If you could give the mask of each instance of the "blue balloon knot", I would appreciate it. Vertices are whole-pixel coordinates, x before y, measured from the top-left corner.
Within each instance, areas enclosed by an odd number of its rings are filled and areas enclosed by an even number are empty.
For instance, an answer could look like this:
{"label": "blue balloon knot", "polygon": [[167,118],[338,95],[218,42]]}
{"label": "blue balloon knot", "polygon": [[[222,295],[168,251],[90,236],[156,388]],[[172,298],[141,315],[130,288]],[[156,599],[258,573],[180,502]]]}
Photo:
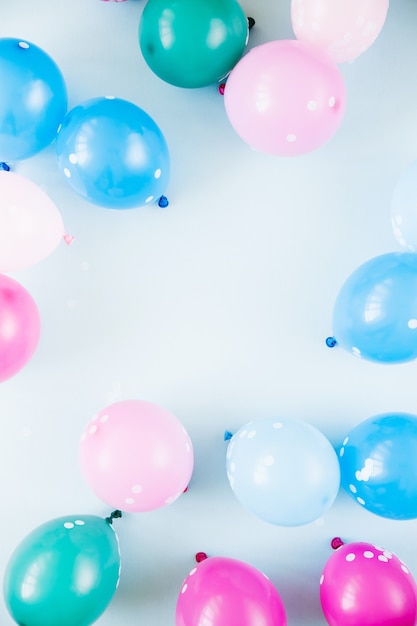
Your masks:
{"label": "blue balloon knot", "polygon": [[226,430],[224,434],[224,441],[228,441],[229,440],[233,437],[233,433],[230,433],[232,432]]}
{"label": "blue balloon knot", "polygon": [[4,162],[0,162],[0,170],[5,171],[10,171],[10,166],[6,163]]}
{"label": "blue balloon knot", "polygon": [[166,196],[162,195],[159,199],[158,202],[158,206],[162,208],[166,208],[169,204],[169,202]]}
{"label": "blue balloon knot", "polygon": [[335,338],[336,337],[327,337],[326,339],[326,343],[327,347],[332,348],[334,348],[336,345],[337,347],[337,342]]}

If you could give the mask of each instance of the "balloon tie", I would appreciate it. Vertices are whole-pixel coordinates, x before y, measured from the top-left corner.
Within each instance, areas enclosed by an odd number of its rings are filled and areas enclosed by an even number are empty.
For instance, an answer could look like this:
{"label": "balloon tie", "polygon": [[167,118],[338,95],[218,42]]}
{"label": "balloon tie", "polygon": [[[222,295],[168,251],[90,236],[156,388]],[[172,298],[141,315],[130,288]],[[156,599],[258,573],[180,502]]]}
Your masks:
{"label": "balloon tie", "polygon": [[225,91],[226,83],[224,82],[220,84],[218,88],[218,91],[220,95],[224,95]]}
{"label": "balloon tie", "polygon": [[224,441],[228,441],[228,440],[232,439],[233,435],[234,434],[227,430],[224,433]]}
{"label": "balloon tie", "polygon": [[248,27],[250,31],[251,30],[255,24],[255,22],[254,18],[250,17],[247,18],[248,23]]}
{"label": "balloon tie", "polygon": [[64,234],[63,237],[64,242],[68,245],[68,246],[72,244],[75,238],[75,236],[67,234]]}
{"label": "balloon tie", "polygon": [[196,552],[195,559],[197,563],[199,563],[204,560],[208,558],[208,555],[204,552],[198,552],[197,554]]}
{"label": "balloon tie", "polygon": [[4,162],[0,162],[0,170],[5,171],[10,171],[10,166],[6,163]]}
{"label": "balloon tie", "polygon": [[113,522],[113,519],[117,519],[122,517],[122,512],[119,510],[115,510],[107,517],[104,519],[110,524],[114,523]]}
{"label": "balloon tie", "polygon": [[341,538],[339,537],[334,537],[331,541],[331,545],[332,549],[336,550],[345,544]]}
{"label": "balloon tie", "polygon": [[336,337],[327,337],[326,339],[326,343],[327,347],[332,348],[334,348],[336,345],[337,347],[337,340],[334,338]]}
{"label": "balloon tie", "polygon": [[158,206],[162,208],[166,208],[169,204],[169,202],[166,196],[162,195],[161,196],[158,201]]}

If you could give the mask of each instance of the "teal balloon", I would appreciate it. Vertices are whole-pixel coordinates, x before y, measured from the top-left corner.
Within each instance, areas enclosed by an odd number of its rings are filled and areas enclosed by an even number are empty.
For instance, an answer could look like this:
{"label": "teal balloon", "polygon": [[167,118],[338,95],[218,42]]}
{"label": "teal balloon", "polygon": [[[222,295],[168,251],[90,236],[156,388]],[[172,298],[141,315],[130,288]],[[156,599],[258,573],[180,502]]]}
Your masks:
{"label": "teal balloon", "polygon": [[401,363],[417,359],[417,254],[405,252],[394,252],[381,255],[366,262],[353,272],[342,286],[335,302],[333,313],[333,334],[339,346],[356,356],[374,362],[387,363]]}
{"label": "teal balloon", "polygon": [[51,520],[32,531],[16,548],[10,559],[5,572],[3,589],[6,605],[13,619],[21,626],[89,626],[105,611],[113,596],[118,584],[120,569],[120,556],[117,537],[112,526],[106,519],[89,515],[71,515]]}
{"label": "teal balloon", "polygon": [[139,43],[144,59],[152,71],[161,79],[175,86],[186,88],[199,88],[218,82],[230,72],[243,55],[248,38],[248,21],[239,3],[235,0],[148,0],[143,11],[139,27]]}
{"label": "teal balloon", "polygon": [[3,37],[0,41],[0,161],[11,162],[23,160],[33,156],[52,143],[55,138],[58,128],[66,113],[67,107],[67,90],[62,73],[52,58],[35,44],[23,40]]}

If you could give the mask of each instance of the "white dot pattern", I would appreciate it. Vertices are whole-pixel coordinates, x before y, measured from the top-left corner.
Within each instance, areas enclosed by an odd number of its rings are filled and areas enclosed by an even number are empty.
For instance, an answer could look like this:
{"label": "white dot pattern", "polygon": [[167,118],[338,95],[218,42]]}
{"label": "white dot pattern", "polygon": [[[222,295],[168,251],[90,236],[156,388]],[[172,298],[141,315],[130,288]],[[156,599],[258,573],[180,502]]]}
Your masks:
{"label": "white dot pattern", "polygon": [[407,325],[408,325],[409,328],[413,330],[416,329],[417,329],[417,319],[413,318],[409,320]]}
{"label": "white dot pattern", "polygon": [[355,560],[356,556],[354,553],[350,553],[346,555],[345,559],[347,562],[351,562]]}

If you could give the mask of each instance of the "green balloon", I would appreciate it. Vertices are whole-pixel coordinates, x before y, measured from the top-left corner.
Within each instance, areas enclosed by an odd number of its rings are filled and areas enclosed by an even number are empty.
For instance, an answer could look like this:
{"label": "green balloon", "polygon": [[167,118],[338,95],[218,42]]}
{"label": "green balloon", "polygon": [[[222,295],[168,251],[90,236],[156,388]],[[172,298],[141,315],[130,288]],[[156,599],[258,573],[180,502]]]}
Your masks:
{"label": "green balloon", "polygon": [[224,78],[233,68],[242,56],[248,39],[248,21],[239,3],[235,0],[148,0],[143,11],[139,27],[139,43],[144,59],[153,72],[164,81],[179,87],[190,88],[204,87],[217,82]]}
{"label": "green balloon", "polygon": [[93,623],[103,612],[111,601],[118,584],[120,570],[120,556],[117,536],[108,520],[90,515],[60,517],[50,521],[33,530],[17,547],[11,557],[7,566],[4,579],[4,595],[7,607],[14,620],[21,626],[87,626]]}

